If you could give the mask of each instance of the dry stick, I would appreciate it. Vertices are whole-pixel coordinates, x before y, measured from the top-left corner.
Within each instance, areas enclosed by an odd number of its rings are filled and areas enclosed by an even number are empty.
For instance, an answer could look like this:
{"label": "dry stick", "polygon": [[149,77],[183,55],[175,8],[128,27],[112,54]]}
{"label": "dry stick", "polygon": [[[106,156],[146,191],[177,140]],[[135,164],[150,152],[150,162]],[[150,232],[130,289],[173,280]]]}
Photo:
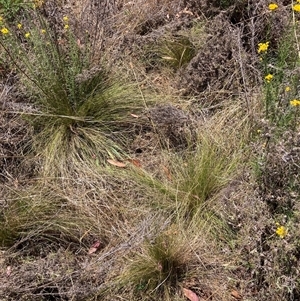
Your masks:
{"label": "dry stick", "polygon": [[17,69],[18,70],[23,74],[33,83],[46,95],[47,95],[46,93],[39,83],[33,79],[17,64],[16,59],[12,56],[10,52],[4,44],[0,40],[0,46],[2,46],[4,50],[11,60],[13,64]]}
{"label": "dry stick", "polygon": [[240,69],[241,71],[243,84],[245,92],[245,97],[247,106],[247,110],[249,114],[252,118],[253,115],[253,112],[251,107],[249,103],[248,93],[247,90],[246,81],[246,77],[244,68],[242,60],[241,49],[241,37],[240,30],[238,30],[238,43],[239,59]]}
{"label": "dry stick", "polygon": [[[299,43],[297,35],[296,28],[295,13],[293,9],[292,8],[292,13],[293,27],[294,34],[297,48],[298,53],[298,57],[300,60],[300,50]],[[294,6],[294,1],[292,0],[292,7]]]}
{"label": "dry stick", "polygon": [[[138,80],[135,72],[133,66],[132,62],[129,63],[135,78],[137,85],[138,83],[138,88],[144,103],[145,108],[148,110],[149,110],[149,107],[148,107],[143,93],[138,82]],[[156,133],[157,135],[158,133],[158,132],[154,123],[152,119],[150,117],[149,119],[150,121],[154,130]],[[159,144],[161,148],[162,146],[162,144],[159,140]]]}
{"label": "dry stick", "polygon": [[148,109],[148,107],[146,103],[144,95],[142,91],[138,82],[138,80],[135,72],[133,66],[132,62],[129,63],[135,78],[137,85],[138,83],[138,88],[144,103],[145,108]]}

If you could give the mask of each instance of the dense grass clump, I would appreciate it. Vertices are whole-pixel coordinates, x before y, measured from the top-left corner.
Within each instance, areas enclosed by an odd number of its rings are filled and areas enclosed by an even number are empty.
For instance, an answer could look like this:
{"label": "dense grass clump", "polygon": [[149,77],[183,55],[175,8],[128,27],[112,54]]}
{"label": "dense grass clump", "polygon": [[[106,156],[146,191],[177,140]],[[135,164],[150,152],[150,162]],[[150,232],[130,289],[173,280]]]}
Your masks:
{"label": "dense grass clump", "polygon": [[17,32],[7,25],[7,33],[1,43],[8,59],[8,63],[20,73],[20,82],[25,95],[33,103],[34,112],[22,112],[34,127],[33,150],[42,162],[42,173],[49,175],[61,175],[79,162],[103,161],[107,158],[121,158],[125,153],[122,148],[125,144],[123,136],[124,131],[129,130],[129,114],[143,107],[132,86],[122,84],[120,80],[112,77],[103,66],[95,65],[90,48],[90,42],[87,36],[82,42],[72,33],[69,23],[69,16],[64,16],[56,27],[51,26],[39,11],[29,10],[25,24],[19,23]]}
{"label": "dense grass clump", "polygon": [[91,300],[176,301],[219,300],[287,301],[300,299],[299,223],[300,219],[299,190],[300,185],[299,82],[299,1],[256,2],[220,0],[78,1],[43,0],[25,1],[0,0],[0,271],[0,300]]}

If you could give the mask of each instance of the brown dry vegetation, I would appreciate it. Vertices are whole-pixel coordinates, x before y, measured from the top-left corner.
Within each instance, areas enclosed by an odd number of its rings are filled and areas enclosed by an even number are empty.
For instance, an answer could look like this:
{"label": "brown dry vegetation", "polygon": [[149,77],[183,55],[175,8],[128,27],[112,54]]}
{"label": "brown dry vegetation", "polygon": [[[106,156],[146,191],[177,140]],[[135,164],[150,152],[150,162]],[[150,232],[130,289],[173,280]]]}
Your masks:
{"label": "brown dry vegetation", "polygon": [[[99,300],[187,300],[186,289],[194,292],[200,300],[300,300],[300,232],[299,228],[300,210],[300,145],[299,106],[290,108],[290,100],[299,98],[299,36],[298,13],[293,14],[291,1],[279,0],[275,12],[268,9],[269,1],[193,0],[115,0],[95,1],[47,0],[36,12],[50,24],[48,30],[56,34],[54,43],[68,59],[73,55],[62,20],[67,15],[76,46],[84,54],[90,40],[89,65],[76,75],[76,84],[100,82],[100,99],[92,94],[92,102],[64,114],[47,104],[53,100],[55,84],[47,92],[51,97],[39,101],[37,85],[32,85],[25,71],[28,65],[20,58],[19,70],[7,57],[5,37],[1,36],[0,76],[0,301]],[[22,22],[24,27],[40,26],[38,19],[28,19],[28,9],[20,4],[21,9],[12,15],[5,15],[10,25]],[[43,66],[32,52],[29,58],[35,73],[43,76]],[[257,53],[258,42],[270,42],[267,57]],[[20,34],[17,40],[24,49],[30,48],[30,43]],[[51,74],[40,79],[44,90],[51,81]],[[288,233],[281,238],[275,231],[283,225]],[[270,71],[274,76],[271,86],[264,78]],[[10,11],[0,2],[3,16]]]}

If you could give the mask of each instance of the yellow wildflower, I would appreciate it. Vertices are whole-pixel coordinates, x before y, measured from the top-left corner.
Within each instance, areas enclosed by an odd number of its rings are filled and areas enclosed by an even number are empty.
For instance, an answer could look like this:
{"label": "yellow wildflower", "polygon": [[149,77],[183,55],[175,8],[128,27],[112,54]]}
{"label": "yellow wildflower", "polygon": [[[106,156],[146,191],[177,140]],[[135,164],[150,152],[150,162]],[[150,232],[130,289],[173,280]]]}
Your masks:
{"label": "yellow wildflower", "polygon": [[21,29],[22,28],[22,24],[20,23],[18,23],[17,26],[18,29]]}
{"label": "yellow wildflower", "polygon": [[291,100],[290,103],[291,105],[297,107],[295,106],[300,106],[300,100],[294,99],[295,100]]}
{"label": "yellow wildflower", "polygon": [[8,34],[9,32],[9,30],[5,27],[4,27],[1,29],[1,33],[4,35]]}
{"label": "yellow wildflower", "polygon": [[67,25],[66,23],[64,26],[64,29],[68,29],[69,27],[68,23]]}
{"label": "yellow wildflower", "polygon": [[265,52],[267,51],[269,46],[269,42],[265,42],[267,43],[259,43],[258,46],[258,53]]}
{"label": "yellow wildflower", "polygon": [[298,3],[293,6],[293,10],[297,12],[300,12],[300,4]]}
{"label": "yellow wildflower", "polygon": [[288,85],[285,89],[286,92],[289,92],[291,89]]}
{"label": "yellow wildflower", "polygon": [[35,0],[34,3],[34,8],[38,8],[42,6],[44,2],[43,0]]}
{"label": "yellow wildflower", "polygon": [[276,231],[276,233],[280,238],[284,238],[287,234],[287,229],[283,226],[279,226]]}
{"label": "yellow wildflower", "polygon": [[24,36],[26,37],[24,38],[29,38],[30,37],[30,33],[28,32],[27,33],[26,32]]}
{"label": "yellow wildflower", "polygon": [[69,20],[68,16],[64,16],[63,19],[64,22],[67,23],[69,22]]}
{"label": "yellow wildflower", "polygon": [[272,4],[268,4],[270,5],[268,6],[271,11],[276,10],[278,7],[279,6],[275,3],[270,3]]}
{"label": "yellow wildflower", "polygon": [[269,82],[273,79],[273,75],[271,74],[269,74],[265,76],[265,80],[268,82]]}
{"label": "yellow wildflower", "polygon": [[44,34],[46,33],[46,30],[45,29],[41,29],[41,33]]}

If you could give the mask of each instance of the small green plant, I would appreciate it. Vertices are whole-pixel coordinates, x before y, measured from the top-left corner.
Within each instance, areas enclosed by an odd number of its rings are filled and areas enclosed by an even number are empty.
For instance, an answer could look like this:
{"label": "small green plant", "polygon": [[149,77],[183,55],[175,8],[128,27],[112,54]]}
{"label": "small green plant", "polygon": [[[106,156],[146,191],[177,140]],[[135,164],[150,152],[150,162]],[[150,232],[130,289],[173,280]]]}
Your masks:
{"label": "small green plant", "polygon": [[180,201],[181,210],[192,215],[199,210],[204,210],[204,206],[205,202],[212,198],[217,192],[229,182],[237,166],[237,161],[238,155],[234,153],[230,154],[231,151],[214,138],[208,136],[202,135],[196,148],[182,158],[180,157],[174,158],[173,170],[176,175],[175,185],[178,191],[178,198]]}
{"label": "small green plant", "polygon": [[136,295],[150,296],[156,296],[168,300],[175,292],[179,284],[184,278],[188,270],[188,265],[193,259],[191,248],[184,235],[176,226],[171,226],[168,230],[164,231],[154,239],[145,241],[145,242],[141,248],[141,252],[133,258],[119,280],[124,286],[130,285],[135,287]]}
{"label": "small green plant", "polygon": [[112,78],[103,66],[94,65],[88,37],[81,41],[73,34],[68,16],[62,17],[60,29],[54,29],[38,11],[33,9],[28,12],[27,20],[32,20],[25,24],[18,23],[14,27],[3,24],[0,43],[6,54],[6,58],[11,67],[19,72],[21,88],[28,99],[33,102],[36,108],[34,112],[21,112],[33,126],[34,131],[33,140],[33,149],[43,162],[42,173],[50,175],[60,175],[70,168],[86,164],[101,162],[107,158],[120,158],[126,153],[121,149],[125,142],[123,138],[124,130],[128,129],[130,113],[143,106],[132,87],[123,85],[121,81]]}
{"label": "small green plant", "polygon": [[173,68],[176,70],[189,63],[196,53],[195,47],[187,36],[179,36],[177,37],[172,37],[168,38],[167,36],[164,40],[160,42],[157,48],[158,53],[160,61],[164,64]]}
{"label": "small green plant", "polygon": [[163,36],[156,46],[151,45],[151,48],[147,51],[147,55],[154,65],[158,63],[170,67],[175,71],[179,69],[189,63],[196,53],[196,48],[187,36],[179,35],[181,36],[171,36],[165,35],[167,36]]}
{"label": "small green plant", "polygon": [[6,17],[4,18],[13,19],[16,14],[20,11],[20,9],[24,7],[24,1],[22,0],[0,0],[0,14]]}
{"label": "small green plant", "polygon": [[44,2],[43,0],[31,0],[33,1],[25,0],[0,0],[0,15],[4,16],[7,20],[12,21],[15,19],[18,14],[22,9],[37,8],[42,6]]}
{"label": "small green plant", "polygon": [[[277,49],[271,49],[273,45],[269,41],[258,43],[258,50],[264,71],[265,115],[274,125],[283,128],[291,127],[296,128],[296,121],[298,117],[298,112],[294,107],[298,106],[299,97],[297,89],[299,78],[298,72],[294,71],[299,64],[299,47],[297,35],[297,26],[298,26],[293,17],[292,23],[277,45]],[[276,10],[278,6],[274,4],[275,6],[270,5],[269,8],[272,11]]]}

